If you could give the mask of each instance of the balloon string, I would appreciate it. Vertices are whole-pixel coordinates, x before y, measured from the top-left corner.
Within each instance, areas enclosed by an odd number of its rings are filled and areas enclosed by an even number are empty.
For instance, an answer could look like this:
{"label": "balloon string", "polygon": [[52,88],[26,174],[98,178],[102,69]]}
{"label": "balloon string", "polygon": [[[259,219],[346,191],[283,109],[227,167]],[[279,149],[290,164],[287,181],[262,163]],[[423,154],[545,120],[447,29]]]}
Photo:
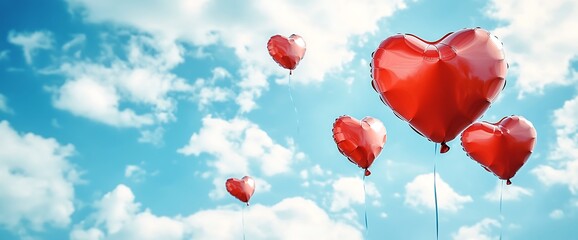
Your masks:
{"label": "balloon string", "polygon": [[436,239],[440,240],[439,239],[439,224],[438,205],[436,177],[436,168],[437,148],[437,144],[435,144],[434,155],[434,162],[433,167],[434,179],[433,183],[434,195],[435,213],[436,227]]}
{"label": "balloon string", "polygon": [[293,105],[294,110],[296,117],[297,127],[297,131],[299,134],[300,130],[300,123],[298,111],[293,97],[292,95],[291,84],[291,71],[288,78],[288,86],[289,94],[291,101]]}
{"label": "balloon string", "polygon": [[502,211],[503,193],[504,183],[505,182],[501,181],[500,196],[499,211],[500,209],[500,232],[499,239],[502,240],[503,230],[503,219],[504,219]]}
{"label": "balloon string", "polygon": [[365,233],[367,236],[368,231],[368,227],[367,210],[367,199],[365,181],[365,174],[364,172],[363,179],[363,184],[364,202],[364,213],[365,229]]}
{"label": "balloon string", "polygon": [[242,220],[243,240],[245,240],[245,229],[244,218],[244,214],[245,208],[248,206],[243,206],[242,209]]}

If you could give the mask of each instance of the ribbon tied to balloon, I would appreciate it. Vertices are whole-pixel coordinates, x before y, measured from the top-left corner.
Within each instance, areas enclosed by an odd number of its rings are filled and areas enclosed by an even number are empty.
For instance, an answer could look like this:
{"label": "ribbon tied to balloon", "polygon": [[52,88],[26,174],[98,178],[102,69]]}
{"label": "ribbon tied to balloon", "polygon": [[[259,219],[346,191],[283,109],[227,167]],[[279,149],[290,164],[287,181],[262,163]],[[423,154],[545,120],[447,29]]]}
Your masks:
{"label": "ribbon tied to balloon", "polygon": [[286,37],[279,35],[275,35],[270,38],[267,44],[267,48],[269,53],[275,62],[276,62],[282,67],[291,71],[294,70],[300,61],[304,56],[306,50],[306,46],[305,42],[301,36],[293,34],[288,37]]}
{"label": "ribbon tied to balloon", "polygon": [[240,179],[234,178],[230,178],[226,180],[226,190],[233,196],[239,200],[249,205],[249,201],[253,194],[255,190],[255,182],[252,178],[248,176],[244,176],[244,177]]}
{"label": "ribbon tied to balloon", "polygon": [[365,170],[365,176],[369,176],[371,173],[368,169],[382,150],[386,140],[386,129],[382,122],[376,118],[366,117],[360,120],[345,115],[336,119],[333,125],[333,137],[339,151],[353,163]]}
{"label": "ribbon tied to balloon", "polygon": [[496,123],[482,122],[477,122],[465,129],[461,136],[461,142],[464,150],[468,156],[483,166],[487,171],[491,172],[502,180],[506,180],[508,185],[512,183],[510,180],[526,162],[530,156],[534,148],[537,136],[536,130],[531,122],[520,116],[512,116],[505,117]]}
{"label": "ribbon tied to balloon", "polygon": [[371,65],[372,81],[372,86],[380,95],[381,100],[392,109],[397,116],[408,123],[414,130],[431,141],[442,144],[441,152],[445,154],[449,149],[446,142],[453,140],[458,134],[482,115],[497,97],[506,84],[505,79],[507,71],[507,66],[501,42],[493,35],[481,28],[462,30],[448,34],[434,42],[429,42],[410,34],[401,34],[390,37],[384,40],[373,54]]}

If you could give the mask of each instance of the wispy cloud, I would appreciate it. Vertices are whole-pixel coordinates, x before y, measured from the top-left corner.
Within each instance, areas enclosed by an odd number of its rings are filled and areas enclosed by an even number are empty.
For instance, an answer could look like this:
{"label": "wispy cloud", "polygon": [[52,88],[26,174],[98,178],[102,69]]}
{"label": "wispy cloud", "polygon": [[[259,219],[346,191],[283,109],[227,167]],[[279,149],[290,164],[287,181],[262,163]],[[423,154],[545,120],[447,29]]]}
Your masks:
{"label": "wispy cloud", "polygon": [[129,179],[130,179],[135,182],[140,182],[144,181],[147,174],[147,171],[139,166],[137,165],[128,165],[125,167],[125,171],[124,176]]}
{"label": "wispy cloud", "polygon": [[547,164],[542,164],[532,170],[532,173],[543,183],[548,186],[560,184],[567,185],[572,194],[578,195],[578,167],[578,95],[576,97],[565,102],[563,107],[554,111],[554,119],[553,124],[556,128],[556,143],[554,149],[549,157],[552,161]]}
{"label": "wispy cloud", "polygon": [[0,112],[9,113],[9,114],[13,113],[13,111],[8,105],[8,101],[6,97],[2,94],[0,92]]}
{"label": "wispy cloud", "polygon": [[145,130],[141,131],[141,135],[138,140],[138,142],[144,143],[148,143],[152,144],[156,146],[161,146],[165,143],[163,139],[165,131],[163,127],[158,127],[152,130]]}
{"label": "wispy cloud", "polygon": [[[419,209],[423,207],[430,209],[434,209],[435,205],[434,206],[433,173],[417,175],[413,180],[405,185],[405,204],[414,208]],[[436,177],[438,198],[438,208],[450,212],[457,212],[464,207],[464,204],[474,201],[470,195],[462,195],[454,191],[452,187],[442,179],[439,173]]]}
{"label": "wispy cloud", "polygon": [[564,216],[564,211],[563,211],[560,209],[556,209],[551,212],[550,211],[549,217],[553,219],[562,219]]}
{"label": "wispy cloud", "polygon": [[1,51],[0,52],[0,61],[9,59],[9,55],[10,51],[8,50],[3,50]]}
{"label": "wispy cloud", "polygon": [[493,190],[485,194],[484,197],[486,199],[493,202],[497,202],[501,199],[504,201],[515,201],[519,200],[524,196],[532,196],[534,192],[530,189],[527,189],[519,186],[513,185],[505,185],[502,180],[498,181],[498,182]]}
{"label": "wispy cloud", "polygon": [[22,32],[10,31],[8,34],[8,41],[13,44],[22,47],[26,63],[28,64],[32,64],[35,53],[40,49],[51,49],[53,46],[53,41],[54,43],[52,32],[48,31]]}

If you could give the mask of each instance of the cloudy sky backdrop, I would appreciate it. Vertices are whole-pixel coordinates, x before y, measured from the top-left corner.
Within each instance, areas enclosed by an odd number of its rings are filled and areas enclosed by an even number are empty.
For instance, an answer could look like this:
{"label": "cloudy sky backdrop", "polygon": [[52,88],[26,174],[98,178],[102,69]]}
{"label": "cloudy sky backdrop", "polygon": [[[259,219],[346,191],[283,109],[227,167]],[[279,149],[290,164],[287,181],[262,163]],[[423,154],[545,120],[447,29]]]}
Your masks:
{"label": "cloudy sky backdrop", "polygon": [[[578,234],[578,37],[578,2],[570,0],[441,1],[371,0],[268,1],[182,0],[56,0],[50,1],[0,0],[0,239],[242,239],[241,215],[244,210],[246,239],[433,239],[435,235],[435,216],[433,200],[433,162],[437,161],[440,239],[497,239],[501,231],[505,239],[575,239]],[[370,86],[370,55],[382,40],[396,33],[411,33],[432,41],[452,31],[478,26],[489,30],[502,40],[510,67],[505,90],[481,119],[492,122],[511,114],[524,116],[535,125],[539,136],[533,155],[503,192],[503,220],[499,210],[500,181],[466,156],[457,140],[450,142],[450,153],[434,155],[434,144],[419,136],[384,105]],[[362,171],[346,160],[337,150],[330,133],[334,118],[346,114],[358,118],[370,115],[381,120],[388,130],[388,140],[366,181],[366,198],[363,194]],[[288,83],[288,72],[275,64],[265,49],[270,35],[299,33],[307,43],[307,52]],[[258,186],[248,209],[225,192],[224,179],[252,175]],[[365,229],[363,217],[366,208],[370,229]],[[289,85],[295,102],[289,98]]]}

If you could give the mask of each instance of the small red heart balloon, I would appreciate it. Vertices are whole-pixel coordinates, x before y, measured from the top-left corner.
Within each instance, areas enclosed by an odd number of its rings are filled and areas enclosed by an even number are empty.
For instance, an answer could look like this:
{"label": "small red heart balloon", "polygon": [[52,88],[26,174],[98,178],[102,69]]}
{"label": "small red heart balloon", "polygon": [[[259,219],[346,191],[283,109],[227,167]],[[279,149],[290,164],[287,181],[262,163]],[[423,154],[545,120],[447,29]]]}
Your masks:
{"label": "small red heart balloon", "polygon": [[386,129],[382,122],[377,119],[370,117],[364,117],[361,121],[349,116],[341,116],[334,121],[333,128],[333,137],[339,151],[353,163],[365,170],[365,176],[369,176],[371,173],[368,169],[372,164],[375,159],[380,153],[386,141]]}
{"label": "small red heart balloon", "polygon": [[275,35],[270,38],[267,44],[267,46],[269,53],[276,62],[281,66],[289,70],[294,70],[300,61],[304,56],[306,50],[306,46],[305,42],[301,36],[293,34],[289,38],[279,35]]}
{"label": "small red heart balloon", "polygon": [[232,178],[227,179],[226,184],[226,188],[229,193],[241,201],[248,204],[249,206],[249,201],[255,190],[255,184],[254,180],[250,177],[245,175],[242,179]]}
{"label": "small red heart balloon", "polygon": [[498,123],[477,122],[465,129],[461,136],[462,147],[469,157],[481,164],[487,170],[491,172],[503,180],[507,180],[507,185],[511,184],[510,180],[525,163],[533,151],[537,135],[536,131],[531,122],[520,116],[511,116],[501,119]]}
{"label": "small red heart balloon", "polygon": [[434,142],[442,144],[442,153],[450,150],[445,142],[451,141],[463,130],[481,116],[489,107],[504,87],[507,67],[501,43],[487,31],[479,28],[463,30],[448,34],[436,42],[427,42],[411,34],[393,36],[384,40],[373,54],[372,66],[372,86],[380,95],[381,100],[394,111],[397,116],[403,120],[408,122],[411,127],[423,136]]}

